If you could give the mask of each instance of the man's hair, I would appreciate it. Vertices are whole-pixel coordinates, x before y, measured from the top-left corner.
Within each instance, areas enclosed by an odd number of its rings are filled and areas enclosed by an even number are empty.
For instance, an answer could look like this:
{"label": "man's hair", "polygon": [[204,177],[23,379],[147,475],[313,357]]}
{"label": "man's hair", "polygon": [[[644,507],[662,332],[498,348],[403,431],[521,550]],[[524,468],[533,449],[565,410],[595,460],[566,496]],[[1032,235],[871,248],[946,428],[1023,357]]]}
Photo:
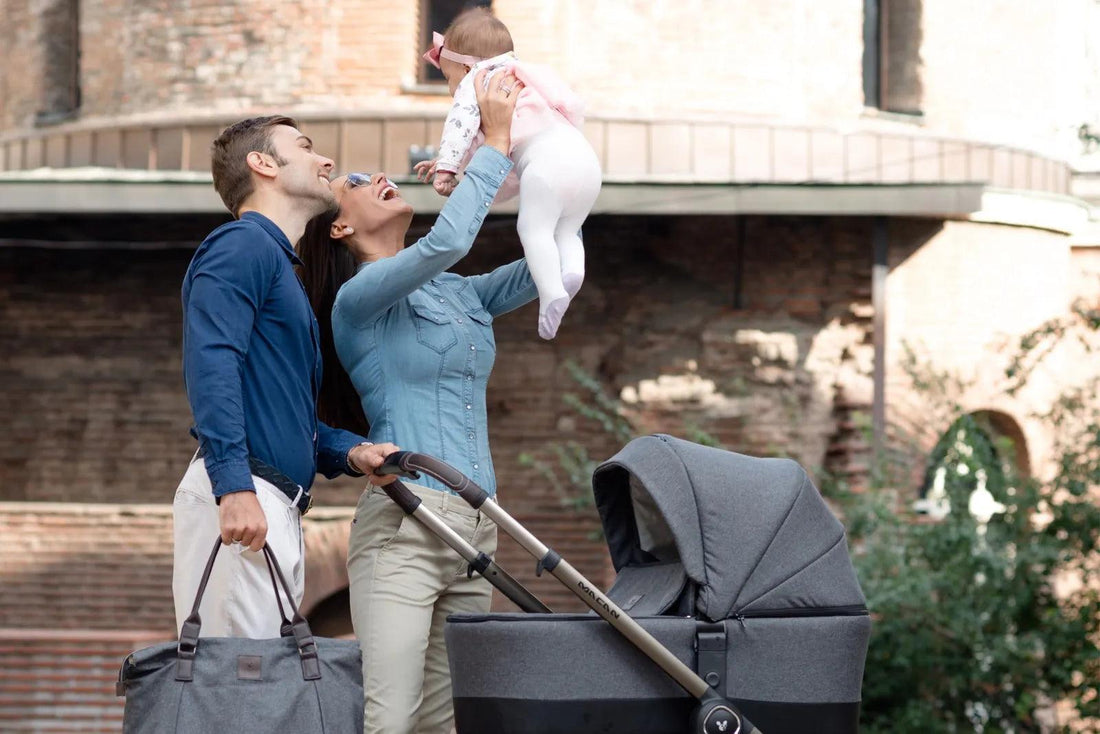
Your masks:
{"label": "man's hair", "polygon": [[274,157],[278,165],[285,165],[287,161],[278,156],[271,141],[271,134],[274,127],[281,125],[297,128],[297,122],[290,117],[274,115],[243,120],[225,128],[213,142],[211,148],[212,163],[211,167],[215,189],[230,212],[236,217],[243,202],[253,193],[254,187],[251,171],[247,163],[247,155],[252,152],[265,153]]}
{"label": "man's hair", "polygon": [[445,31],[445,47],[457,53],[485,58],[489,58],[514,50],[512,38],[506,26],[491,14],[488,9],[481,7],[473,7],[459,14]]}

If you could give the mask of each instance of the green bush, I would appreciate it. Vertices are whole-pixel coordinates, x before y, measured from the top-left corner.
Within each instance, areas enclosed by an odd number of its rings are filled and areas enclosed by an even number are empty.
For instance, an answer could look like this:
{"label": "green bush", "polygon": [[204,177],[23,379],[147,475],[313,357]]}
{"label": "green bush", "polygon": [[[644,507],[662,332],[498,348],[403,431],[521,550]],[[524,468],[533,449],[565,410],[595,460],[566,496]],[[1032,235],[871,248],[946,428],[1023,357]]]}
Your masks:
{"label": "green bush", "polygon": [[[915,516],[910,510],[915,488],[892,487],[889,478],[899,472],[880,469],[870,492],[840,495],[856,568],[875,622],[864,676],[862,726],[863,732],[995,732],[1098,731],[1100,712],[1100,509],[1095,491],[1100,485],[1100,415],[1097,411],[1095,386],[1068,391],[1044,417],[1059,433],[1057,474],[1045,484],[1020,476],[1008,441],[994,441],[992,428],[952,404],[954,421],[927,459],[924,486],[931,498],[924,503],[939,519]],[[1066,331],[1048,326],[1024,339],[1006,377],[1018,380],[1022,363],[1031,366],[1054,348],[1051,339],[1065,339]],[[929,379],[927,371],[912,381],[932,393],[951,382],[943,375]],[[976,518],[971,506],[976,490],[985,500],[985,516]],[[1055,715],[1056,704],[1074,709],[1070,717]],[[941,404],[951,391],[939,390]],[[1076,719],[1075,729],[1068,728],[1067,718]]]}

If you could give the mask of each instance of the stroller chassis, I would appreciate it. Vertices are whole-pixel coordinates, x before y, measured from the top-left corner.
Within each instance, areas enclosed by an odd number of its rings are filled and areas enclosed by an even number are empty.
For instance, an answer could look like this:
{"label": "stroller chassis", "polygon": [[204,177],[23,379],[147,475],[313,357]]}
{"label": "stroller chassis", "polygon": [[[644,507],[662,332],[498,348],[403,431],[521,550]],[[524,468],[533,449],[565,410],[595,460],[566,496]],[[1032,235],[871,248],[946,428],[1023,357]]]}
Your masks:
{"label": "stroller chassis", "polygon": [[760,731],[730,702],[723,697],[644,629],[624,611],[559,555],[540,541],[506,512],[481,488],[460,472],[444,462],[427,455],[404,451],[391,454],[375,473],[382,475],[397,475],[416,480],[421,470],[448,486],[473,507],[483,512],[537,560],[537,575],[544,570],[549,572],[658,666],[686,691],[698,700],[688,731],[692,734],[752,734]]}

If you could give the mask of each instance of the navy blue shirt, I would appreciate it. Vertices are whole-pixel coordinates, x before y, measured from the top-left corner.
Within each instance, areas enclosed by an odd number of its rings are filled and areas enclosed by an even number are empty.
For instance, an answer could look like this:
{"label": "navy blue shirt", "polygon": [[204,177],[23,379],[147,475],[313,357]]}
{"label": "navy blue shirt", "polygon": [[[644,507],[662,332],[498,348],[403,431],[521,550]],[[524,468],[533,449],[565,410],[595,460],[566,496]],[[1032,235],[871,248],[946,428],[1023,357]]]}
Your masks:
{"label": "navy blue shirt", "polygon": [[293,266],[300,262],[285,235],[273,222],[258,213],[249,212],[213,231],[198,248],[183,280],[183,366],[186,389],[195,421],[193,432],[199,439],[215,496],[254,488],[247,459],[250,455],[276,468],[306,489],[318,471],[329,478],[352,471],[347,464],[347,451],[365,439],[349,432],[330,428],[317,420],[316,407],[322,367],[318,325]]}

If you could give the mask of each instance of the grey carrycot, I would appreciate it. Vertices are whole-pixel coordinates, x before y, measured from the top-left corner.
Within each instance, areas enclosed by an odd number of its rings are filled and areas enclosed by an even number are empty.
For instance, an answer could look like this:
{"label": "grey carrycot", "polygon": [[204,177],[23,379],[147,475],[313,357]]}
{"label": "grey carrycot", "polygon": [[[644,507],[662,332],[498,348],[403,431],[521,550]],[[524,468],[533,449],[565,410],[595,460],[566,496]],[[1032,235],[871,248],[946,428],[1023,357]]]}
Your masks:
{"label": "grey carrycot", "polygon": [[[804,471],[793,460],[753,458],[661,435],[638,438],[596,469],[593,479],[595,497],[617,578],[607,596],[713,688],[736,704],[764,734],[847,734],[858,731],[860,693],[870,628],[865,600],[851,565],[843,530]],[[690,696],[604,621],[591,614],[452,615],[446,627],[458,734],[577,734],[583,732],[630,732],[634,734],[681,734],[694,702]]]}

